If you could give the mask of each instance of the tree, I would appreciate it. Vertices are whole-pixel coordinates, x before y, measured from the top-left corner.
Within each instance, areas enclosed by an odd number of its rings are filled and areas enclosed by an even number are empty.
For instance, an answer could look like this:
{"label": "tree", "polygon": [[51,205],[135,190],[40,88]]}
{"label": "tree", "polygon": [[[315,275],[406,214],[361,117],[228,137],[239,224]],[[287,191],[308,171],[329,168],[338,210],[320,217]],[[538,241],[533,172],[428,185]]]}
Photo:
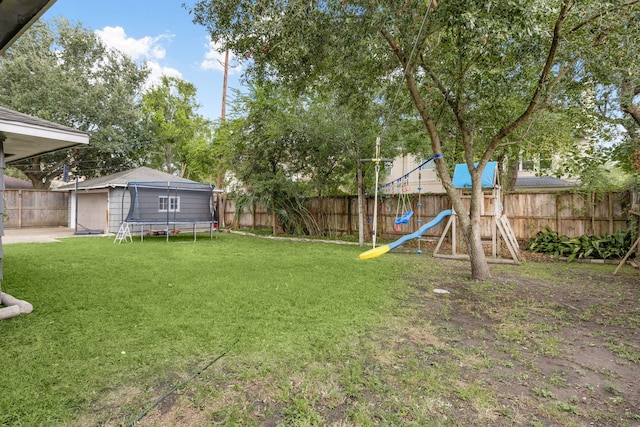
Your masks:
{"label": "tree", "polygon": [[502,146],[497,148],[494,156],[500,165],[502,187],[509,192],[515,190],[519,171],[520,161],[530,164],[534,164],[534,170],[538,173],[552,174],[560,177],[569,174],[565,163],[560,167],[554,163],[558,161],[575,156],[580,147],[576,143],[581,137],[577,127],[575,119],[564,110],[554,111],[541,111],[541,112],[528,121],[526,125],[517,130]]}
{"label": "tree", "polygon": [[199,123],[196,129],[193,140],[185,148],[185,155],[186,165],[184,177],[193,180],[200,182],[217,183],[217,174],[216,165],[220,162],[217,154],[215,134],[216,130],[214,124],[207,120],[203,119],[198,121]]}
{"label": "tree", "polygon": [[212,37],[239,56],[252,58],[254,64],[247,75],[270,80],[296,88],[315,87],[339,87],[347,93],[397,75],[404,80],[405,93],[415,106],[429,139],[432,152],[439,154],[452,145],[460,146],[472,179],[470,208],[466,206],[453,186],[446,157],[435,161],[445,189],[457,213],[470,256],[472,277],[478,281],[491,276],[481,242],[480,204],[482,200],[481,175],[496,150],[506,144],[518,144],[510,138],[538,113],[554,105],[568,87],[577,84],[581,61],[597,44],[604,30],[604,22],[623,21],[630,25],[628,10],[638,10],[638,0],[618,0],[606,2],[587,0],[533,0],[529,1],[507,0],[498,2],[455,0],[443,2],[416,0],[383,3],[364,0],[293,1],[284,3],[276,0],[250,3],[239,0],[202,0],[192,10],[196,22],[205,25]]}
{"label": "tree", "polygon": [[[593,114],[606,121],[611,125],[603,129],[609,132],[603,138],[616,141],[614,156],[624,170],[636,174],[640,173],[640,71],[640,26],[636,25],[640,17],[640,11],[636,7],[626,10],[627,18],[622,20],[614,19],[603,23],[602,35],[590,56],[584,60],[584,77],[592,83],[593,101]],[[623,129],[623,135],[614,132],[619,128]]]}
{"label": "tree", "polygon": [[[245,94],[237,94],[232,104],[233,119],[225,122],[223,130],[216,135],[225,135],[223,144],[218,147],[226,146],[226,163],[241,186],[242,199],[250,206],[258,200],[266,204],[270,212],[274,213],[292,232],[314,233],[318,231],[315,224],[302,224],[308,219],[302,206],[303,197],[342,194],[346,188],[353,189],[355,183],[353,171],[360,166],[359,162],[367,140],[371,141],[376,132],[377,117],[373,109],[349,106],[341,103],[339,99],[331,94],[315,95],[297,94],[278,86],[267,84],[261,86],[252,85]],[[364,188],[364,182],[359,182],[359,188]]]}
{"label": "tree", "polygon": [[163,76],[160,83],[149,90],[143,96],[143,109],[147,116],[148,126],[153,137],[153,148],[147,155],[148,161],[152,166],[163,169],[167,173],[176,174],[182,177],[191,174],[190,169],[199,169],[202,175],[204,165],[198,163],[202,161],[206,163],[210,161],[207,152],[210,147],[212,124],[196,113],[199,106],[196,99],[196,87],[191,83],[175,77]]}
{"label": "tree", "polygon": [[[363,94],[347,100],[333,92],[323,96],[315,96],[304,110],[298,127],[309,140],[311,148],[308,155],[311,171],[308,176],[315,190],[317,195],[337,194],[348,188],[353,195],[353,185],[355,184],[357,196],[359,244],[364,247],[365,226],[365,192],[374,186],[373,175],[365,175],[367,167],[360,159],[373,157],[375,136],[380,134],[381,113],[379,104],[370,100],[363,99]],[[354,168],[356,172],[356,179],[354,184],[353,177]],[[392,151],[388,147],[384,150],[388,153]]]}
{"label": "tree", "polygon": [[293,102],[289,93],[272,88],[251,86],[246,94],[238,94],[232,104],[233,117],[238,110],[244,111],[244,116],[225,121],[226,133],[229,145],[228,158],[229,167],[241,187],[235,204],[241,209],[251,208],[257,203],[263,203],[269,212],[274,215],[274,235],[277,229],[276,220],[287,231],[293,233],[302,233],[304,228],[313,234],[317,227],[303,207],[300,198],[308,194],[308,184],[303,178],[305,171],[304,146],[307,142],[303,134],[296,131],[295,126],[297,103]]}
{"label": "tree", "polygon": [[0,59],[0,105],[47,120],[90,133],[90,144],[88,148],[66,150],[55,154],[38,156],[15,165],[33,182],[35,188],[48,188],[52,180],[62,174],[65,164],[78,175],[90,177],[125,169],[135,165],[146,140],[141,124],[142,114],[139,104],[141,91],[148,74],[148,70],[135,64],[131,59],[117,51],[108,49],[103,45],[93,32],[77,24],[72,24],[62,18],[51,24],[38,20]]}

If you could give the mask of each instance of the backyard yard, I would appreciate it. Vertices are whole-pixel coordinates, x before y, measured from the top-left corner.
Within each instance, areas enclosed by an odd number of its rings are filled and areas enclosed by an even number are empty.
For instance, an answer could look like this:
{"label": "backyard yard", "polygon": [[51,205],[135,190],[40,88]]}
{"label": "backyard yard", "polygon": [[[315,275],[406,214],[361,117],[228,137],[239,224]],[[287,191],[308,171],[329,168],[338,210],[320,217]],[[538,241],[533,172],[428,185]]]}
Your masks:
{"label": "backyard yard", "polygon": [[366,426],[370,425],[425,426],[640,426],[640,272],[625,265],[615,277],[612,265],[528,261],[521,266],[492,265],[493,279],[481,283],[471,282],[468,262],[434,259],[429,254],[391,253],[374,260],[358,261],[359,246],[285,241],[222,233],[215,239],[175,236],[115,245],[112,238],[71,238],[56,242],[5,245],[3,291],[32,303],[35,312],[0,322],[1,360],[0,425],[128,426],[226,425],[257,426]]}

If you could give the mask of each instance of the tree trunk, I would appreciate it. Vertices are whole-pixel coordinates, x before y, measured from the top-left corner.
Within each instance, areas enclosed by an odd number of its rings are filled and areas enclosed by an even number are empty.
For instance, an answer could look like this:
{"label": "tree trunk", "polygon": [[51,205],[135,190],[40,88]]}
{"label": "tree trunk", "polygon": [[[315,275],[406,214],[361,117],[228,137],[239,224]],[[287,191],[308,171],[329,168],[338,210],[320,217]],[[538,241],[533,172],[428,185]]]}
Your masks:
{"label": "tree trunk", "polygon": [[516,189],[516,185],[519,171],[519,166],[518,162],[514,159],[507,158],[507,176],[505,188],[506,191],[513,191]]}
{"label": "tree trunk", "polygon": [[620,86],[621,98],[622,99],[621,103],[622,111],[630,115],[631,117],[637,125],[640,125],[640,104],[634,102],[635,97],[639,94],[640,90],[637,85],[632,84],[634,83],[631,79],[625,78],[622,82]]}
{"label": "tree trunk", "polygon": [[469,253],[472,273],[472,278],[479,281],[490,278],[491,274],[489,269],[481,239],[482,227],[482,221],[481,214],[484,198],[482,193],[481,182],[482,171],[476,169],[474,174],[472,174],[472,194],[469,215],[467,218],[469,223],[466,227],[462,223],[462,230]]}
{"label": "tree trunk", "polygon": [[436,166],[442,178],[442,182],[449,197],[458,219],[467,248],[469,254],[471,267],[471,275],[474,280],[481,281],[490,278],[491,276],[481,239],[482,226],[480,212],[481,214],[481,203],[484,203],[481,185],[481,178],[484,168],[481,170],[475,168],[470,172],[472,179],[472,192],[469,210],[464,204],[460,192],[453,185],[447,171],[445,163],[443,159],[436,159]]}
{"label": "tree trunk", "polygon": [[46,173],[40,173],[24,172],[27,177],[32,183],[34,189],[42,190],[46,190],[50,188],[51,182],[47,179],[42,179],[46,177]]}
{"label": "tree trunk", "polygon": [[[482,198],[481,177],[484,165],[481,161],[482,169],[473,167],[472,145],[467,132],[460,122],[465,148],[465,155],[472,179],[472,197],[470,209],[466,209],[459,193],[453,185],[450,174],[442,157],[435,160],[436,167],[441,178],[444,187],[458,216],[469,253],[473,280],[480,281],[491,277],[481,241],[480,203],[485,203]],[[412,99],[423,121],[431,142],[432,152],[436,154],[443,154],[442,146],[436,123],[431,116],[421,95],[408,60],[401,51],[399,45],[390,33],[384,27],[381,31],[405,68],[405,80]],[[505,136],[510,133],[506,130],[502,131]],[[467,140],[465,145],[464,137],[465,132]]]}
{"label": "tree trunk", "polygon": [[18,166],[17,168],[22,171],[25,175],[32,183],[34,189],[46,190],[49,189],[51,183],[47,176],[47,172],[41,170],[40,160],[40,156],[36,156],[29,159],[27,168]]}

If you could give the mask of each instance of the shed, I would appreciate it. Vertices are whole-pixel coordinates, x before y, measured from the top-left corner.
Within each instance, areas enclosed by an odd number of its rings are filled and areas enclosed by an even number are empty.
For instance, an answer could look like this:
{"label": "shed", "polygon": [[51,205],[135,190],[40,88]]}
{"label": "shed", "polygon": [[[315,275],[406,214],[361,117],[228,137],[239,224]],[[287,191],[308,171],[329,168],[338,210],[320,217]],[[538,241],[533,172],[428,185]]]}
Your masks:
{"label": "shed", "polygon": [[[76,228],[76,212],[77,214],[77,230],[102,230],[114,234],[118,233],[121,225],[127,218],[131,205],[131,198],[129,188],[129,183],[160,182],[183,183],[187,185],[196,185],[200,183],[146,167],[138,168],[84,181],[78,183],[77,206],[76,205],[76,183],[68,184],[53,190],[70,192],[69,203],[69,228]],[[141,232],[141,227],[133,227],[132,232]]]}

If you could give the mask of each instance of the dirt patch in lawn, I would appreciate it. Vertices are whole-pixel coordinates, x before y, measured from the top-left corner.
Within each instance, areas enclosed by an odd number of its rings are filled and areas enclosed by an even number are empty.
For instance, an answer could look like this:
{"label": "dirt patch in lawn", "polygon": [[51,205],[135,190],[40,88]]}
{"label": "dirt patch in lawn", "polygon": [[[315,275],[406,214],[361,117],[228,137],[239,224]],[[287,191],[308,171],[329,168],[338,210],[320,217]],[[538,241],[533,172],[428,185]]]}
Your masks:
{"label": "dirt patch in lawn", "polygon": [[[399,297],[397,312],[383,325],[376,325],[330,356],[300,365],[264,366],[257,369],[254,362],[225,359],[166,404],[141,421],[139,425],[257,425],[340,425],[555,426],[640,426],[640,273],[626,266],[616,277],[611,276],[614,266],[558,263],[546,258],[520,266],[500,265],[491,267],[493,279],[478,284],[469,279],[469,263],[406,254],[408,291]],[[439,288],[449,293],[434,293]]]}
{"label": "dirt patch in lawn", "polygon": [[[438,285],[451,293],[442,295],[431,292],[433,285],[417,278],[409,300],[424,321],[436,328],[436,334],[443,342],[437,357],[429,357],[441,363],[454,359],[459,361],[459,376],[461,380],[475,383],[485,388],[494,400],[496,417],[491,420],[494,425],[640,425],[640,291],[640,274],[629,269],[623,277],[611,277],[612,267],[571,264],[528,264],[524,267],[493,267],[494,278],[484,283],[469,283],[464,263],[446,262],[440,263],[447,277]],[[476,411],[472,410],[457,417],[459,424],[478,424]],[[407,336],[410,342],[422,342],[419,336]],[[473,354],[480,358],[473,363],[465,363]]]}

